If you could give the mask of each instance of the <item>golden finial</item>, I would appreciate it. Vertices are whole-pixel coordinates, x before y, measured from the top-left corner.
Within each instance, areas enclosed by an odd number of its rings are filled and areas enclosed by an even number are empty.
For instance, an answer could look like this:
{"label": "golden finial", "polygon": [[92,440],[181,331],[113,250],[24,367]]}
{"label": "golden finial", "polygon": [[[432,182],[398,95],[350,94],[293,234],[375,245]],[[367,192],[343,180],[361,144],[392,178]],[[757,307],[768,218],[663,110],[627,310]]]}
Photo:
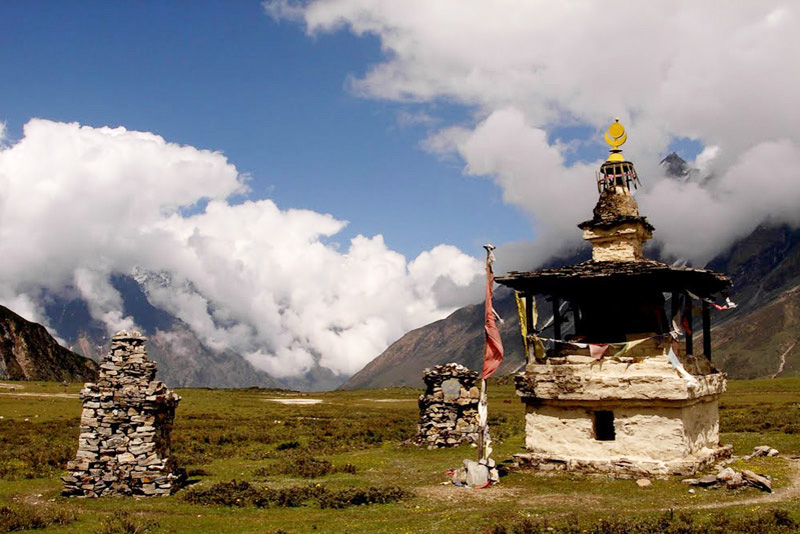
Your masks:
{"label": "golden finial", "polygon": [[614,123],[612,123],[605,135],[605,141],[611,146],[610,155],[607,160],[608,162],[617,161],[624,161],[624,157],[622,155],[622,151],[619,147],[627,141],[627,134],[623,125],[619,123],[619,119],[617,117]]}

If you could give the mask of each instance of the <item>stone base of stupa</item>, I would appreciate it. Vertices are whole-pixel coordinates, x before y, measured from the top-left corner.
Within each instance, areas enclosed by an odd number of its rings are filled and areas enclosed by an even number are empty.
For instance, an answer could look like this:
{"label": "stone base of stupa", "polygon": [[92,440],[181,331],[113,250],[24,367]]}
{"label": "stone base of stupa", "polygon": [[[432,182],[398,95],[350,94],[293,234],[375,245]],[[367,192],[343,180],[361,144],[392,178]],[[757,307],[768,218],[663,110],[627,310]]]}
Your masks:
{"label": "stone base of stupa", "polygon": [[514,455],[515,462],[520,468],[543,472],[572,472],[588,474],[608,475],[618,478],[638,478],[642,477],[665,478],[671,476],[692,476],[703,470],[710,465],[731,456],[732,445],[726,445],[712,449],[708,449],[697,454],[678,459],[663,461],[644,458],[634,458],[621,456],[614,458],[592,458],[560,457],[555,455],[532,453],[522,453]]}
{"label": "stone base of stupa", "polygon": [[707,366],[691,365],[684,355],[682,374],[662,355],[641,358],[609,359],[594,361],[584,356],[553,358],[544,363],[530,365],[516,377],[517,392],[526,406],[526,453],[516,455],[519,465],[539,470],[613,474],[622,477],[692,475],[715,461],[730,455],[730,448],[719,445],[718,397],[726,388],[726,376]]}

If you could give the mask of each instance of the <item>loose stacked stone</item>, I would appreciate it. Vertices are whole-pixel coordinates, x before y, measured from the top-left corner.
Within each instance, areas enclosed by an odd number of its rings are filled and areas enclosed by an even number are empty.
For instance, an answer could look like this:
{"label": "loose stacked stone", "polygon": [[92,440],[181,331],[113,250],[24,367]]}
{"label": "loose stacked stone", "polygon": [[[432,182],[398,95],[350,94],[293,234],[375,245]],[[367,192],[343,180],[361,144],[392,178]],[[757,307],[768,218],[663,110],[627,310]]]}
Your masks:
{"label": "loose stacked stone", "polygon": [[[431,449],[439,447],[453,447],[465,442],[478,442],[478,406],[480,398],[480,391],[475,385],[479,374],[457,363],[448,363],[424,370],[424,380],[427,388],[425,393],[418,398],[420,414],[416,443]],[[452,380],[457,382],[445,383]]]}
{"label": "loose stacked stone", "polygon": [[155,380],[156,363],[148,359],[145,346],[146,338],[139,333],[121,331],[112,338],[109,353],[103,358],[97,383],[86,383],[81,393],[83,404],[78,450],[75,459],[68,463],[69,476],[63,477],[63,495],[97,497],[109,495],[133,495],[140,496],[169,495],[177,489],[180,481],[170,454],[170,436],[176,407],[181,397],[169,391],[164,383]]}

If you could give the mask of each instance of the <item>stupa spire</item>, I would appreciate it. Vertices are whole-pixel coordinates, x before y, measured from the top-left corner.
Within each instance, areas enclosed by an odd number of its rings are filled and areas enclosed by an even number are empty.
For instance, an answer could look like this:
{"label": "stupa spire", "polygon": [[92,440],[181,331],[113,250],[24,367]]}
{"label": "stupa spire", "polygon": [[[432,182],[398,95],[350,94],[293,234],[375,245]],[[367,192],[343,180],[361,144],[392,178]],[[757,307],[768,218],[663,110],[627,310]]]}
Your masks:
{"label": "stupa spire", "polygon": [[609,127],[605,137],[606,142],[613,148],[609,149],[610,154],[606,162],[625,161],[622,155],[622,151],[619,147],[627,141],[627,133],[623,125],[619,123],[619,118],[616,118],[614,123]]}
{"label": "stupa spire", "polygon": [[628,135],[624,127],[617,118],[609,127],[604,137],[606,142],[611,146],[609,157],[602,165],[597,177],[598,191],[601,193],[608,190],[615,190],[619,193],[630,192],[631,186],[635,188],[639,185],[639,180],[632,163],[623,157],[621,146],[627,141]]}
{"label": "stupa spire", "polygon": [[643,261],[643,243],[652,237],[653,227],[639,213],[637,204],[631,193],[631,186],[637,187],[639,180],[632,162],[626,160],[620,147],[627,141],[628,134],[618,118],[614,120],[604,137],[606,141],[611,147],[608,159],[602,164],[597,176],[597,182],[600,195],[593,212],[593,218],[580,224],[584,238],[593,245],[592,256],[593,261]]}

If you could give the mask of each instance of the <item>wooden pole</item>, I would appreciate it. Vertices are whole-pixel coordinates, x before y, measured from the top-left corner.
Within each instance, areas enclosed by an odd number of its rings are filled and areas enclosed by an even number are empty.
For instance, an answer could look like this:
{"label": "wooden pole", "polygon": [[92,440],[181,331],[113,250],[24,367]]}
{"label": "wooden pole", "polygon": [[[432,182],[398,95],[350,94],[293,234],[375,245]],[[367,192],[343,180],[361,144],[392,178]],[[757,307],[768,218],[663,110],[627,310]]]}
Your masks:
{"label": "wooden pole", "polygon": [[676,291],[672,291],[670,301],[670,330],[674,329],[673,328],[672,322],[676,317],[679,312],[678,303],[679,297],[679,293]]}
{"label": "wooden pole", "polygon": [[691,298],[687,293],[686,298],[688,302],[688,306],[686,308],[686,320],[688,324],[690,332],[686,334],[685,338],[686,344],[686,355],[693,355],[693,336],[694,332],[693,323],[693,303]]}
{"label": "wooden pole", "polygon": [[488,422],[488,402],[486,390],[486,379],[481,379],[481,387],[479,405],[479,422],[478,445],[478,461],[485,459],[486,445],[486,430]]}
{"label": "wooden pole", "polygon": [[553,322],[554,333],[553,336],[556,341],[555,341],[553,345],[554,353],[558,355],[558,351],[559,347],[557,342],[561,340],[562,333],[561,332],[561,324],[562,324],[560,312],[560,306],[561,302],[559,297],[554,295],[552,298]]}
{"label": "wooden pole", "polygon": [[[534,295],[526,291],[525,298],[526,328],[528,337],[528,340],[531,335],[539,334],[535,331],[536,327],[533,320],[533,309],[534,301],[533,303]],[[535,349],[534,344],[527,341],[526,339],[526,344],[528,348],[528,354],[525,355],[526,359],[526,363],[529,363],[535,359]]]}
{"label": "wooden pole", "polygon": [[711,347],[710,324],[710,306],[706,301],[702,301],[703,341],[703,347],[704,353],[709,362],[711,361]]}

